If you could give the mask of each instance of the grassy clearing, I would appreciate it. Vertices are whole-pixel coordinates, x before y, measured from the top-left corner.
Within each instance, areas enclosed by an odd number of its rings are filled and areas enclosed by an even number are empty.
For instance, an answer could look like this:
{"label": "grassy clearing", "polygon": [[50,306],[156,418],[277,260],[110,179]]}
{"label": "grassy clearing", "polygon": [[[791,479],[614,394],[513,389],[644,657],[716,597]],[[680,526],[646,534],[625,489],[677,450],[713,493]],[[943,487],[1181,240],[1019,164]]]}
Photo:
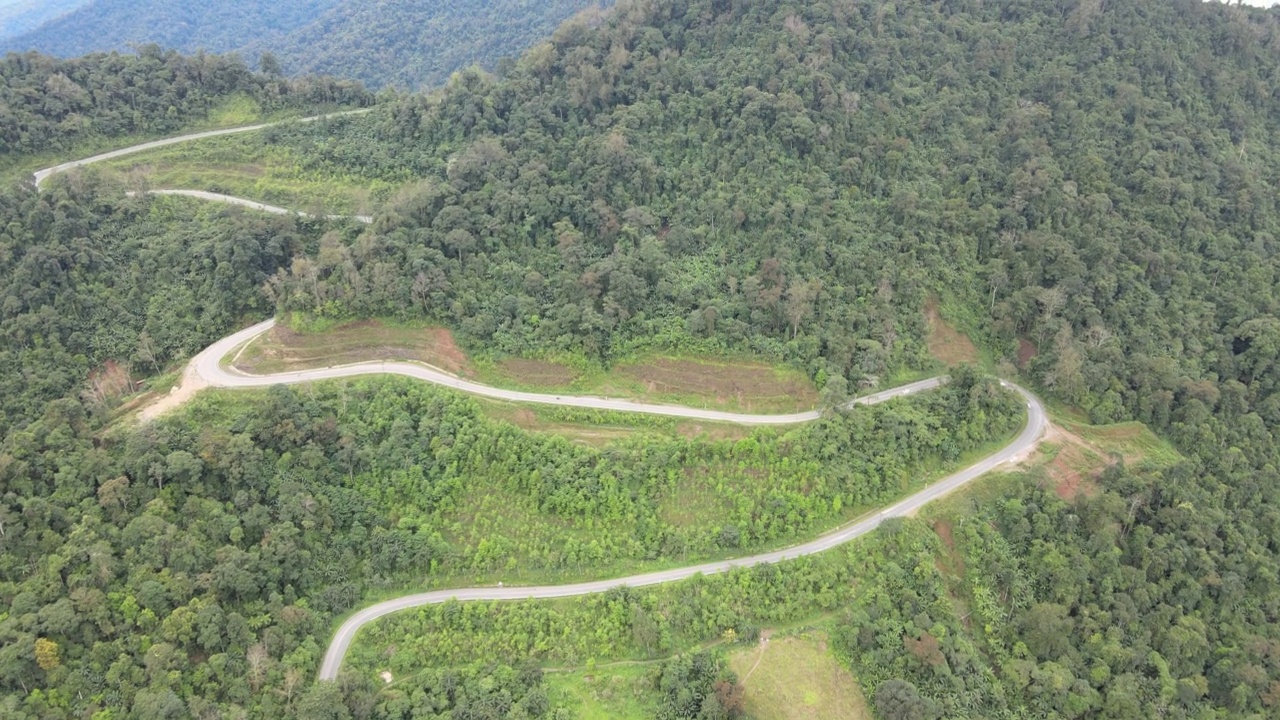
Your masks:
{"label": "grassy clearing", "polygon": [[982,358],[977,348],[968,336],[960,332],[951,324],[944,320],[941,314],[938,301],[935,297],[926,303],[925,314],[927,328],[926,339],[926,346],[930,354],[945,365],[950,366],[961,364],[975,364],[981,362]]}
{"label": "grassy clearing", "polygon": [[818,630],[788,637],[772,637],[762,634],[762,640],[756,647],[734,651],[727,659],[745,690],[745,708],[749,716],[758,720],[796,720],[819,719],[870,720],[872,716],[860,686],[850,672],[841,665],[828,648],[826,635]]}
{"label": "grassy clearing", "polygon": [[[763,414],[813,409],[819,397],[811,382],[797,370],[746,360],[675,357],[653,354],[630,359],[609,369],[576,367],[565,362],[513,359],[494,362],[467,358],[447,329],[420,324],[373,320],[308,328],[300,318],[291,318],[251,344],[234,364],[240,371],[262,374],[307,369],[371,360],[410,360],[423,362],[467,378],[472,378],[498,387],[570,394],[587,394]],[[713,423],[686,422],[681,432],[693,438],[706,433],[713,437],[733,436]],[[513,417],[509,420],[532,429],[537,417]]]}
{"label": "grassy clearing", "polygon": [[617,664],[601,669],[548,674],[544,676],[552,706],[566,708],[579,720],[646,720],[655,717],[658,705],[654,665],[646,663],[634,665]]}
{"label": "grassy clearing", "polygon": [[312,332],[296,323],[283,322],[249,344],[234,360],[234,367],[246,373],[265,374],[310,369],[373,360],[404,360],[421,362],[464,377],[473,376],[472,364],[454,341],[451,333],[447,329],[423,324],[367,320],[325,327],[322,332]]}
{"label": "grassy clearing", "polygon": [[492,384],[524,389],[635,398],[649,401],[761,414],[808,410],[817,406],[818,394],[811,381],[799,370],[742,358],[718,358],[646,353],[622,361],[607,369],[573,358],[542,360],[514,358],[478,363],[479,377]]}
{"label": "grassy clearing", "polygon": [[303,171],[294,151],[286,147],[264,145],[259,134],[248,133],[178,144],[105,162],[101,166],[123,176],[132,184],[155,188],[171,188],[212,191],[318,214],[369,214],[389,196],[396,186],[382,181],[370,181],[352,177],[329,177]]}
{"label": "grassy clearing", "polygon": [[1133,466],[1155,468],[1167,467],[1178,462],[1182,457],[1171,445],[1157,436],[1141,423],[1130,422],[1099,426],[1074,421],[1061,417],[1054,417],[1054,426],[1041,449],[1039,463],[1044,469],[1058,496],[1067,499],[1080,495],[1091,495],[1097,492],[1096,480],[1105,468],[1118,460]]}

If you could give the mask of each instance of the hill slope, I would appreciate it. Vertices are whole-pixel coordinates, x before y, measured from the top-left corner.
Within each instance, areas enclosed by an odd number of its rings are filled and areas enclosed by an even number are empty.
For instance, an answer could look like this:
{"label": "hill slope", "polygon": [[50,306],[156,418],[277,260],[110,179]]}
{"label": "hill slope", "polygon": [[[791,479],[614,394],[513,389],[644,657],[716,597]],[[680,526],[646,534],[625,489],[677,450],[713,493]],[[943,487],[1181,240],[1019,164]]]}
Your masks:
{"label": "hill slope", "polygon": [[28,33],[17,37],[4,44],[3,49],[21,51],[32,49],[62,57],[74,57],[97,51],[124,50],[132,43],[151,43],[186,51],[202,48],[211,52],[230,51],[258,38],[286,33],[313,21],[326,10],[338,4],[337,0],[291,0],[287,2],[273,2],[269,0],[238,0],[234,2],[181,2],[173,0],[94,0],[87,4]]}
{"label": "hill slope", "polygon": [[[28,186],[0,190],[0,363],[13,423],[0,447],[0,715],[14,718],[239,716],[300,718],[555,717],[537,665],[569,650],[583,661],[662,656],[773,624],[828,617],[831,642],[886,718],[1265,718],[1280,709],[1280,120],[1280,21],[1272,14],[1186,0],[957,0],[908,3],[635,0],[600,23],[565,26],[500,77],[463,71],[437,96],[401,98],[361,118],[263,132],[261,143],[293,154],[301,174],[394,181],[404,186],[368,228],[345,229],[160,199],[127,198],[108,173],[73,175],[37,196]],[[866,544],[774,568],[549,606],[452,604],[387,620],[364,671],[308,686],[336,615],[405,584],[457,586],[459,562],[494,583],[533,556],[569,579],[596,574],[627,551],[678,562],[689,538],[730,551],[753,531],[781,537],[816,512],[895,484],[907,449],[933,443],[944,458],[965,452],[939,429],[981,438],[982,416],[953,410],[994,395],[975,385],[953,395],[940,421],[889,405],[883,431],[858,428],[868,415],[833,415],[812,452],[784,437],[662,444],[643,437],[599,451],[485,422],[484,408],[445,393],[374,381],[208,400],[156,426],[103,428],[130,362],[153,370],[275,306],[329,319],[423,316],[453,326],[468,345],[513,354],[617,359],[638,348],[773,352],[838,390],[924,367],[924,309],[935,296],[1011,374],[1024,373],[1072,415],[1143,421],[1178,446],[1159,461],[1132,424],[1110,429],[1117,456],[1059,469],[1090,474],[1073,495],[1043,472],[1005,478],[948,517],[892,522]],[[669,717],[726,717],[708,671],[687,658],[646,685],[680,706]],[[719,518],[682,537],[649,518],[681,522],[685,510]],[[759,494],[761,513],[733,498],[737,489]],[[393,662],[392,686],[370,671]]]}
{"label": "hill slope", "polygon": [[2,0],[0,4],[0,40],[27,33],[85,4],[90,0]]}
{"label": "hill slope", "polygon": [[565,18],[591,4],[591,0],[447,0],[439,3],[416,0],[294,0],[290,2],[212,0],[201,4],[172,0],[94,0],[81,8],[0,44],[0,51],[36,50],[65,58],[95,51],[126,49],[132,44],[155,43],[184,51],[240,52],[253,62],[264,52],[275,53],[286,73],[316,72],[357,79],[372,87],[390,84],[410,88],[438,85],[455,70],[476,63],[491,64],[501,57],[517,55],[536,40],[547,35]]}

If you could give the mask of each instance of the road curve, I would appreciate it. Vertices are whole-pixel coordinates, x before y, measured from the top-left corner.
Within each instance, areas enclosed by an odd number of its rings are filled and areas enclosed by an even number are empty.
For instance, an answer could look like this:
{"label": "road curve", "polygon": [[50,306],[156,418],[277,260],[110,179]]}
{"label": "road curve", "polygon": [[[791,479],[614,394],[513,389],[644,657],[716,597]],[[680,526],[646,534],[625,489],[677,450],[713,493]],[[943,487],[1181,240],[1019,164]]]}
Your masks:
{"label": "road curve", "polygon": [[[224,368],[220,361],[234,349],[270,330],[276,324],[273,318],[229,336],[215,343],[192,359],[190,367],[204,384],[215,387],[232,388],[263,387],[280,384],[291,384],[375,374],[392,374],[410,377],[475,395],[503,401],[649,414],[745,425],[786,425],[814,421],[822,415],[818,410],[786,414],[756,415],[641,402],[631,400],[567,394],[556,395],[501,389],[469,381],[425,365],[403,362],[366,362],[340,366],[267,375],[251,375]],[[944,381],[940,378],[932,378],[853,400],[851,404],[870,405],[937,387]]]}
{"label": "road curve", "polygon": [[722,573],[734,568],[776,563],[822,552],[870,533],[888,518],[908,516],[930,502],[945,496],[1004,463],[1019,460],[1035,448],[1049,424],[1044,409],[1037,398],[1022,388],[1003,381],[1003,385],[1019,393],[1026,401],[1028,417],[1025,427],[1011,443],[996,453],[921,490],[879,511],[809,542],[776,551],[729,560],[606,580],[554,586],[498,587],[451,589],[409,595],[375,604],[353,615],[342,624],[329,644],[319,672],[320,680],[335,680],[347,651],[359,630],[365,625],[389,614],[425,605],[442,603],[454,599],[461,601],[547,599],[594,594],[621,587],[640,587],[682,580],[699,574],[706,575]]}
{"label": "road curve", "polygon": [[[239,206],[267,213],[281,215],[294,215],[306,218],[317,218],[318,216],[302,211],[294,210],[262,203],[242,198],[207,191],[175,189],[156,189],[147,191],[148,195],[179,196],[189,197],[213,202],[217,202]],[[341,220],[348,219],[369,225],[373,220],[372,216],[362,215],[338,215],[331,214],[322,216],[325,220]],[[130,192],[125,194],[132,196],[137,194]]]}
{"label": "road curve", "polygon": [[[885,508],[806,543],[768,553],[619,578],[566,585],[448,589],[410,595],[378,603],[356,613],[341,625],[328,647],[318,677],[323,680],[335,680],[347,650],[361,627],[386,615],[411,608],[448,601],[550,599],[599,593],[623,586],[641,587],[723,572],[733,568],[776,563],[827,550],[874,531],[885,519],[910,515],[928,503],[949,494],[1004,463],[1019,460],[1034,450],[1049,424],[1041,401],[1024,389],[1002,380],[1002,385],[1022,395],[1027,407],[1027,422],[1017,437],[1001,450]],[[188,374],[210,387],[249,388],[376,374],[397,374],[497,400],[650,414],[752,425],[778,425],[808,422],[820,418],[820,411],[773,415],[754,415],[586,396],[553,395],[506,390],[471,382],[423,365],[400,362],[373,362],[260,376],[245,374],[222,367],[221,362],[228,354],[271,329],[276,322],[272,318],[228,336],[196,355],[188,365]],[[932,378],[853,400],[850,404],[870,405],[939,387],[946,379]]]}
{"label": "road curve", "polygon": [[86,158],[67,162],[52,167],[39,170],[33,173],[37,189],[51,176],[76,168],[136,153],[185,142],[227,135],[256,131],[289,122],[308,123],[330,118],[370,112],[370,108],[364,108],[272,123],[268,123],[206,131],[153,141],[115,150]]}
{"label": "road curve", "polygon": [[[1004,463],[1019,460],[1035,448],[1049,424],[1043,407],[1035,395],[1002,379],[1001,383],[1025,399],[1029,415],[1024,429],[1009,445],[975,464],[942,479],[896,503],[806,543],[767,553],[620,578],[567,585],[452,589],[409,595],[375,604],[353,615],[340,626],[325,654],[319,674],[321,680],[335,680],[344,657],[358,630],[368,623],[397,611],[449,601],[548,599],[594,594],[620,587],[642,587],[763,564],[776,563],[822,552],[872,532],[886,519],[910,515],[928,503],[949,494]],[[372,374],[398,374],[481,396],[508,401],[649,414],[752,425],[782,425],[813,421],[821,417],[818,411],[773,415],[753,415],[587,396],[551,395],[499,389],[471,382],[423,365],[399,362],[372,362],[263,376],[249,375],[223,369],[220,361],[231,351],[274,327],[273,318],[220,340],[194,357],[184,375],[217,387],[240,388],[299,383]],[[52,175],[82,166],[183,142],[264,129],[278,122],[196,133],[149,142],[46,168],[33,173],[37,189]],[[154,190],[151,194],[187,196],[239,205],[275,214],[305,213],[215,193],[190,190]],[[869,405],[935,388],[945,379],[933,378],[852,400],[850,404]],[[312,122],[326,118],[368,112],[364,109],[304,118],[297,122]],[[366,215],[352,217],[361,222],[372,222]],[[325,216],[334,220],[344,216]]]}

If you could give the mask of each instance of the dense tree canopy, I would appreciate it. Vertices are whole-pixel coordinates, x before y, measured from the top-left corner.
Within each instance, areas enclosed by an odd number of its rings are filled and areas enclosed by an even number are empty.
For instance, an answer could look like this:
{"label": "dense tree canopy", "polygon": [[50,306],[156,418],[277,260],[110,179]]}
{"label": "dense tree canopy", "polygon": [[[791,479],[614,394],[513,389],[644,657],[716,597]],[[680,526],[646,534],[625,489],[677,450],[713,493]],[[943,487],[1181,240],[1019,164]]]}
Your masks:
{"label": "dense tree canopy", "polygon": [[[102,710],[139,716],[370,717],[547,715],[543,684],[527,661],[676,656],[696,643],[828,612],[837,618],[831,643],[886,718],[1262,718],[1280,708],[1280,442],[1280,317],[1276,236],[1280,231],[1280,25],[1275,14],[1189,1],[898,3],[657,0],[624,3],[601,22],[572,22],[497,75],[464,71],[441,94],[393,98],[366,117],[272,130],[261,141],[288,145],[308,170],[397,181],[405,187],[368,228],[340,228],[132,197],[91,174],[0,194],[0,322],[5,436],[0,446],[0,708],[11,717],[73,717]],[[917,519],[890,522],[869,541],[799,562],[557,604],[444,603],[369,627],[339,684],[310,683],[334,618],[373,592],[525,568],[572,578],[621,564],[712,554],[806,535],[847,508],[900,494],[911,469],[946,462],[1010,431],[1019,408],[990,381],[960,369],[948,389],[907,403],[831,415],[807,428],[710,443],[647,433],[597,450],[489,420],[478,403],[404,381],[375,380],[207,399],[165,423],[107,427],[120,363],[150,373],[273,306],[326,317],[423,316],[453,325],[470,346],[502,353],[584,352],[605,362],[637,347],[754,351],[795,362],[835,393],[883,383],[892,372],[925,368],[923,305],[938,295],[999,362],[1098,423],[1136,417],[1175,443],[1183,458],[1167,465],[1114,463],[1089,491],[1064,501],[1040,475],[1016,476],[946,517],[947,537]],[[736,692],[716,657],[683,655],[661,667],[650,689],[669,717],[725,717]],[[661,506],[692,486],[701,492],[681,508],[716,520],[686,525]],[[410,684],[382,689],[372,671],[420,672]],[[503,533],[495,507],[522,532]]]}
{"label": "dense tree canopy", "polygon": [[143,45],[136,54],[97,54],[71,60],[61,60],[36,53],[10,54],[0,59],[0,157],[70,152],[83,146],[83,142],[123,136],[171,134],[205,117],[214,106],[238,96],[248,96],[263,112],[365,104],[373,98],[358,84],[313,76],[292,81],[251,72],[238,57],[200,54],[191,58],[151,45]]}
{"label": "dense tree canopy", "polygon": [[124,51],[135,45],[153,43],[185,52],[235,52],[256,63],[265,54],[289,75],[316,73],[358,80],[372,87],[393,86],[410,89],[441,86],[454,71],[476,64],[493,68],[501,58],[514,57],[552,32],[560,22],[582,9],[612,3],[589,0],[345,0],[292,0],[286,3],[268,0],[209,0],[197,3],[180,0],[96,0],[27,32],[0,42],[0,52],[35,50],[64,58],[113,50]]}

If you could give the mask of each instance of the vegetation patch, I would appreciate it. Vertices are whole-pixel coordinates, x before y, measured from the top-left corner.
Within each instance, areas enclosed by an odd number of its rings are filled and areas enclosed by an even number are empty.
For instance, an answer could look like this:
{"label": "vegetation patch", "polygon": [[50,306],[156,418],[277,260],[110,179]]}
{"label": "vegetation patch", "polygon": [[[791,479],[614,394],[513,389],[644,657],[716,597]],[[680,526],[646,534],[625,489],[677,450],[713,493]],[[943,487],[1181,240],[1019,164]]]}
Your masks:
{"label": "vegetation patch", "polygon": [[[658,515],[661,520],[677,527],[695,527],[709,518],[729,518],[733,508],[732,499],[723,492],[723,486],[718,490],[713,471],[707,468],[694,469],[686,468],[682,478],[673,490],[666,494],[659,504]],[[727,530],[731,536],[736,537],[737,529]]]}
{"label": "vegetation patch", "polygon": [[518,380],[520,384],[538,387],[552,388],[569,386],[581,377],[581,373],[564,364],[552,361],[521,358],[509,358],[498,362],[497,366],[502,374]]}
{"label": "vegetation patch", "polygon": [[805,720],[809,719],[856,720],[870,720],[872,716],[858,682],[850,672],[840,664],[830,649],[826,633],[810,632],[792,637],[771,637],[764,632],[755,648],[734,651],[728,657],[728,662],[745,691],[745,709],[749,717],[759,720]]}
{"label": "vegetation patch", "polygon": [[554,707],[568,709],[578,720],[647,720],[657,715],[658,699],[656,692],[656,668],[650,663],[627,663],[623,662],[599,668],[560,673],[548,673],[544,676],[548,695]]}
{"label": "vegetation patch", "polygon": [[1179,461],[1182,457],[1168,443],[1162,440],[1140,423],[1132,422],[1101,426],[1072,422],[1059,419],[1051,428],[1043,454],[1043,467],[1053,485],[1054,491],[1060,498],[1069,499],[1081,494],[1092,496],[1098,492],[1097,478],[1109,466],[1117,462],[1135,466],[1166,467]]}
{"label": "vegetation patch", "polygon": [[404,360],[421,362],[451,373],[465,377],[473,375],[470,361],[457,345],[450,331],[444,328],[414,324],[399,324],[378,320],[365,320],[338,325],[318,332],[301,331],[281,322],[245,347],[232,363],[236,369],[253,374],[266,374],[318,368],[374,360]]}
{"label": "vegetation patch", "polygon": [[349,175],[322,175],[306,171],[294,150],[265,142],[261,133],[246,133],[183,143],[103,162],[103,166],[123,174],[130,186],[147,188],[201,190],[235,196],[315,214],[371,214],[397,186],[385,181],[373,181]]}
{"label": "vegetation patch", "polygon": [[699,396],[720,406],[737,408],[745,412],[771,412],[780,409],[807,409],[816,406],[818,397],[812,383],[799,372],[762,364],[738,361],[728,362],[700,359],[654,357],[640,362],[621,365],[616,370],[617,374],[639,385],[647,396],[676,398]]}
{"label": "vegetation patch", "polygon": [[602,426],[586,423],[558,422],[544,417],[528,407],[509,404],[495,405],[487,410],[488,417],[509,422],[525,430],[558,434],[592,446],[603,446],[620,439],[632,436],[638,429],[633,427],[618,427]]}
{"label": "vegetation patch", "polygon": [[979,359],[979,353],[973,342],[965,335],[946,322],[940,314],[937,299],[932,299],[925,305],[925,313],[927,328],[926,345],[930,355],[949,366],[965,363],[976,363]]}
{"label": "vegetation patch", "polygon": [[480,367],[480,378],[495,385],[611,397],[625,397],[652,402],[679,404],[748,413],[767,414],[811,409],[817,405],[818,394],[812,382],[799,370],[751,360],[702,357],[675,357],[656,354],[645,354],[620,362],[608,370],[579,358],[563,360],[508,358]]}

